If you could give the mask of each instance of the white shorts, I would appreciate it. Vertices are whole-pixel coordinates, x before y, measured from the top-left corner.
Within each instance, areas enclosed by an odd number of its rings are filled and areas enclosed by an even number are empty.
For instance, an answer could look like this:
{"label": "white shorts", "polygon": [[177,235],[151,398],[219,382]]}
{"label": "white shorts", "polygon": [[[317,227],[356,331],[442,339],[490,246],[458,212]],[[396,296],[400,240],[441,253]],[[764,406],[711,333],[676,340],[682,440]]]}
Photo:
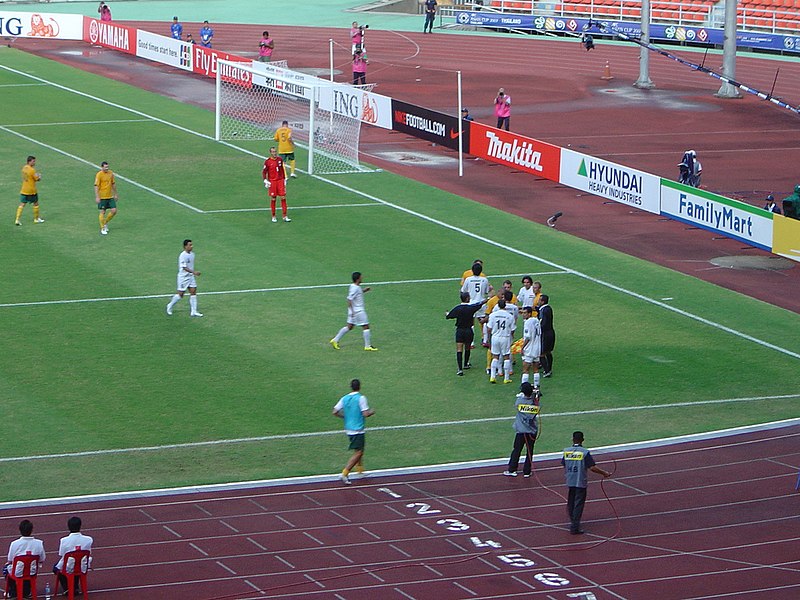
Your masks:
{"label": "white shorts", "polygon": [[197,286],[195,275],[188,273],[178,275],[177,280],[177,290],[181,292],[185,292],[189,288],[196,288]]}
{"label": "white shorts", "polygon": [[524,353],[522,357],[523,362],[528,364],[539,363],[540,358],[538,354],[534,356]]}
{"label": "white shorts", "polygon": [[348,312],[347,323],[351,325],[357,326],[361,326],[368,325],[369,322],[366,311],[358,311],[353,313]]}
{"label": "white shorts", "polygon": [[500,336],[492,335],[491,342],[491,354],[501,356],[509,355],[511,352],[511,336]]}

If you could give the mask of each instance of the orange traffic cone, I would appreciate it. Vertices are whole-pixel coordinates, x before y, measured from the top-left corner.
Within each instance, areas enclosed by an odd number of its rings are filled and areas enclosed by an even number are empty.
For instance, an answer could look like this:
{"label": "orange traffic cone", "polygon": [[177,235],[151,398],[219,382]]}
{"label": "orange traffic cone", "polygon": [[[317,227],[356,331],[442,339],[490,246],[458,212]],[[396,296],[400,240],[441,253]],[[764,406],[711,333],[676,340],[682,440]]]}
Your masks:
{"label": "orange traffic cone", "polygon": [[614,78],[611,73],[611,69],[609,61],[606,61],[602,77],[600,78],[603,80],[609,81],[613,79]]}

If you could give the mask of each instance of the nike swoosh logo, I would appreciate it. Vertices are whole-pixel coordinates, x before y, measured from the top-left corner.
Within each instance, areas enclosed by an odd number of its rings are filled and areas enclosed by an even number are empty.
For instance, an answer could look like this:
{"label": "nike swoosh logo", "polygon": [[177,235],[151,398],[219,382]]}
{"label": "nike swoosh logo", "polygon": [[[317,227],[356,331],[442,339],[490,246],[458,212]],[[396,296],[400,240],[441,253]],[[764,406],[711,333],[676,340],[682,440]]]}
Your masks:
{"label": "nike swoosh logo", "polygon": [[457,139],[459,136],[459,132],[454,130],[451,130],[450,133],[450,138],[453,139]]}

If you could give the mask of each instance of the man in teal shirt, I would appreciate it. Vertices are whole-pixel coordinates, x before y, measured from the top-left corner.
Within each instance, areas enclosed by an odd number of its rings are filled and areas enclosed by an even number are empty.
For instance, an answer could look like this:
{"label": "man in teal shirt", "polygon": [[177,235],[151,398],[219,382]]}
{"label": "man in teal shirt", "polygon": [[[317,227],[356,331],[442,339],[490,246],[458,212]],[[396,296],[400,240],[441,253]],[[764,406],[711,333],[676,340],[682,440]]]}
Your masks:
{"label": "man in teal shirt", "polygon": [[359,379],[353,379],[350,385],[352,392],[342,397],[333,408],[333,415],[340,418],[344,419],[344,428],[350,442],[349,447],[354,453],[342,471],[341,479],[344,484],[352,484],[349,475],[353,467],[359,475],[364,472],[363,463],[363,457],[365,445],[365,418],[373,415],[374,411],[369,408],[366,397],[360,393],[361,385]]}

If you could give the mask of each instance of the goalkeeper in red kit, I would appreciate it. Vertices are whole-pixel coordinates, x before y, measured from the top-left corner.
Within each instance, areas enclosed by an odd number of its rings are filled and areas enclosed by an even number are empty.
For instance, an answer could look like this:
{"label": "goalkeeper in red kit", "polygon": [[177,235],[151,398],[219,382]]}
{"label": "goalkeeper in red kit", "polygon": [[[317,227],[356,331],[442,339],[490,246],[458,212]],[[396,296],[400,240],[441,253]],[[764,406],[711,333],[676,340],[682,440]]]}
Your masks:
{"label": "goalkeeper in red kit", "polygon": [[262,172],[262,177],[270,199],[272,222],[277,222],[276,211],[276,198],[281,197],[281,206],[283,217],[283,221],[287,222],[291,221],[287,213],[286,190],[286,176],[283,159],[278,155],[275,147],[271,147],[269,151],[270,155],[264,162],[264,166]]}

